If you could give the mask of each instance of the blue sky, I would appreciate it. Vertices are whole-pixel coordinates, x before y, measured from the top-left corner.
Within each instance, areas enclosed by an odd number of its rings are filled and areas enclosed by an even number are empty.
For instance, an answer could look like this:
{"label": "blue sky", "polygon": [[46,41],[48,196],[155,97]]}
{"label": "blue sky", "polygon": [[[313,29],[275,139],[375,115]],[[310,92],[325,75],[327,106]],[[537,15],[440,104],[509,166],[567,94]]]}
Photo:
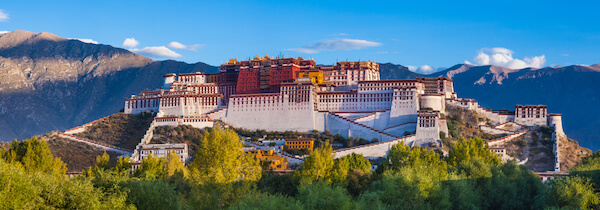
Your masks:
{"label": "blue sky", "polygon": [[[388,1],[105,1],[84,2],[78,1],[23,1],[4,1],[0,6],[0,31],[24,30],[36,32],[50,32],[66,38],[83,38],[131,50],[158,60],[172,59],[188,62],[203,62],[213,65],[218,65],[232,57],[243,59],[263,54],[314,58],[317,63],[332,64],[337,60],[370,60],[406,65],[417,71],[430,72],[438,68],[467,62],[475,64],[494,64],[513,68],[600,63],[600,18],[597,14],[600,8],[600,2],[594,1],[579,3],[560,1]],[[123,47],[126,38],[136,39]]]}

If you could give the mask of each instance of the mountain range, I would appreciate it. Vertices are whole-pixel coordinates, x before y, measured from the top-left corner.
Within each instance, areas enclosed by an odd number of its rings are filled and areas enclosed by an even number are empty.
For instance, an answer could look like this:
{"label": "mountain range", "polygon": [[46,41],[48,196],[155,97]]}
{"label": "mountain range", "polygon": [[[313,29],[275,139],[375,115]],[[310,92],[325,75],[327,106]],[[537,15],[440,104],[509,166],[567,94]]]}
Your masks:
{"label": "mountain range", "polygon": [[[205,72],[210,73],[218,72],[218,68],[201,62],[190,64],[171,60],[161,61],[154,61],[126,50],[106,45],[85,43],[77,40],[67,39],[48,33],[35,33],[24,31],[14,31],[0,35],[0,140],[22,139],[54,130],[64,130],[112,114],[122,109],[126,98],[147,88],[156,88],[160,86],[164,74],[171,73]],[[515,70],[496,66],[475,66],[464,64],[456,65],[443,71],[428,75],[421,75],[411,71],[405,66],[388,63],[380,63],[381,79],[409,79],[422,76],[429,77],[447,76],[453,79],[455,90],[460,97],[477,99],[482,107],[498,109],[514,109],[515,104],[547,104],[550,112],[563,114],[564,129],[568,136],[579,141],[582,146],[596,150],[600,149],[600,143],[596,141],[600,136],[600,117],[600,65],[584,66],[550,67],[539,69],[528,68]]]}
{"label": "mountain range", "polygon": [[548,105],[548,113],[562,113],[564,131],[569,137],[578,141],[581,146],[589,148],[595,151],[600,149],[600,128],[600,101],[600,65],[584,66],[580,65],[548,67],[537,69],[533,68],[517,69],[510,69],[497,66],[476,66],[464,64],[460,64],[443,71],[428,75],[432,77],[444,76],[452,78],[454,82],[454,88],[459,97],[476,99],[482,107],[489,108],[514,110],[515,104],[530,105],[543,104]]}
{"label": "mountain range", "polygon": [[159,87],[162,82],[162,76],[167,73],[202,72],[217,72],[218,68],[202,63],[189,64],[170,60],[164,61],[157,61],[132,53],[127,50],[105,45],[84,43],[80,41],[62,38],[49,33],[35,33],[24,31],[14,31],[0,35],[0,140],[24,139],[36,134],[41,134],[54,130],[64,130],[119,111],[124,105],[124,99],[147,88]]}

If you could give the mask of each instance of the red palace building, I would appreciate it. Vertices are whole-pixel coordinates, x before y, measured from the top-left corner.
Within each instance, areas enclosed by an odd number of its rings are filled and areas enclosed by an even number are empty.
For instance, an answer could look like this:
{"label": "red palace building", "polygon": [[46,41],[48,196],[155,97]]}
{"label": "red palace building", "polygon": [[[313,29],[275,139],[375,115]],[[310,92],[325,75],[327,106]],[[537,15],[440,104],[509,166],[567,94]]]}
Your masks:
{"label": "red palace building", "polygon": [[279,92],[281,82],[293,82],[300,71],[314,69],[315,67],[315,60],[305,60],[300,57],[296,59],[292,57],[288,58],[276,58],[272,59],[267,55],[264,57],[256,56],[254,59],[245,61],[238,62],[237,59],[231,59],[226,63],[221,65],[219,79],[219,89],[224,95],[225,100],[229,99],[229,95],[238,94],[269,93]]}

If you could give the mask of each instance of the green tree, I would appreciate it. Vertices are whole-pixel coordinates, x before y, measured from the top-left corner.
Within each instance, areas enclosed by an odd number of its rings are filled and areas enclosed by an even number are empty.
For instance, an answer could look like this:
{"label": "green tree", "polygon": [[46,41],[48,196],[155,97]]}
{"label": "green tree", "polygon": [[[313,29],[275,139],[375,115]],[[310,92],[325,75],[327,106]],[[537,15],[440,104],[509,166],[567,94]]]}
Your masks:
{"label": "green tree", "polygon": [[298,191],[298,180],[294,178],[292,173],[283,174],[265,173],[257,183],[257,187],[261,192],[270,194],[272,195],[279,194],[287,196],[295,196]]}
{"label": "green tree", "polygon": [[116,174],[121,174],[125,173],[128,174],[132,167],[131,167],[132,165],[130,159],[130,157],[120,157],[117,161],[117,163],[114,169]]}
{"label": "green tree", "polygon": [[134,176],[149,180],[163,178],[164,176],[164,170],[163,170],[165,162],[163,158],[161,158],[155,157],[150,154],[147,158],[143,159],[142,162],[141,166],[135,171]]}
{"label": "green tree", "polygon": [[600,151],[595,152],[593,155],[582,159],[581,163],[580,163],[575,166],[570,170],[570,174],[572,175],[589,178],[594,184],[597,191],[600,191]]}
{"label": "green tree", "polygon": [[106,188],[106,193],[99,188],[95,188],[90,180],[82,177],[70,179],[56,179],[56,175],[43,172],[35,171],[27,171],[19,164],[8,163],[0,158],[0,209],[134,209],[134,206],[126,204],[126,194],[115,187]]}
{"label": "green tree", "polygon": [[46,142],[39,140],[35,137],[18,142],[16,140],[12,142],[8,151],[3,153],[3,159],[12,164],[22,164],[25,170],[29,172],[42,172],[52,174],[58,177],[64,177],[67,170],[66,164],[62,162],[60,158],[54,158]]}
{"label": "green tree", "polygon": [[441,184],[444,179],[437,171],[438,169],[431,167],[413,167],[409,165],[396,170],[385,171],[382,175],[382,179],[372,183],[368,191],[359,196],[359,203],[363,206],[384,206],[390,209],[447,209],[451,204],[446,192],[443,189]]}
{"label": "green tree", "polygon": [[551,182],[547,200],[551,206],[569,209],[600,209],[600,196],[594,190],[592,182],[588,178],[575,176],[571,177],[557,178]]}
{"label": "green tree", "polygon": [[379,170],[380,173],[386,170],[390,170],[397,171],[403,168],[408,166],[416,168],[435,168],[440,174],[444,178],[447,174],[447,165],[445,161],[443,161],[439,155],[433,151],[429,151],[425,148],[419,147],[415,147],[411,149],[409,146],[403,143],[399,143],[392,146],[388,152],[387,159],[382,165]]}
{"label": "green tree", "polygon": [[[334,162],[331,145],[327,142],[320,147],[314,150],[310,154],[304,161],[304,163],[298,171],[296,171],[296,174],[299,178],[301,185],[306,185],[311,183],[317,180],[322,180],[329,184],[333,183],[334,169]],[[345,168],[339,165],[337,170],[342,170]]]}
{"label": "green tree", "polygon": [[241,201],[230,207],[229,209],[254,209],[277,210],[300,210],[304,209],[303,204],[291,197],[287,197],[282,195],[273,195],[262,193],[259,193],[248,196]]}
{"label": "green tree", "polygon": [[353,209],[353,204],[350,196],[345,192],[344,188],[337,186],[328,186],[328,184],[322,181],[317,181],[313,183],[305,186],[300,186],[299,193],[296,197],[299,201],[303,203],[306,209]]}
{"label": "green tree", "polygon": [[349,165],[349,171],[360,170],[365,173],[369,174],[371,170],[371,163],[361,154],[352,153],[352,154],[347,155],[337,159],[336,161],[347,161]]}
{"label": "green tree", "polygon": [[171,209],[175,210],[184,208],[180,197],[174,189],[175,188],[164,181],[159,179],[153,180],[132,180],[119,184],[123,187],[129,190],[127,197],[128,202],[135,205],[139,209]]}
{"label": "green tree", "polygon": [[104,151],[103,155],[99,156],[97,156],[96,161],[96,166],[100,168],[105,169],[105,170],[110,168],[109,164],[110,158],[110,156]]}
{"label": "green tree", "polygon": [[499,155],[495,154],[494,152],[490,151],[487,142],[481,138],[477,138],[466,140],[462,138],[451,147],[447,160],[448,164],[453,166],[457,166],[461,161],[467,161],[471,159],[476,157],[480,157],[487,163],[495,165],[499,165],[501,161]]}

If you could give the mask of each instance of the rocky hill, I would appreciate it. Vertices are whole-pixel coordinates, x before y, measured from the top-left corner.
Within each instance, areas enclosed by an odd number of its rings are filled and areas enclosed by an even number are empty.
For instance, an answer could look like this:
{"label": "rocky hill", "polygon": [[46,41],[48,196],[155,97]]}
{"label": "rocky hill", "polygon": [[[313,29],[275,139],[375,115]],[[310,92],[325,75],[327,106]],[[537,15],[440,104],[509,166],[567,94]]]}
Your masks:
{"label": "rocky hill", "polygon": [[548,67],[540,69],[529,68],[516,70],[495,66],[476,66],[461,64],[428,76],[446,76],[452,78],[454,82],[454,87],[459,97],[476,99],[482,107],[498,109],[514,109],[515,104],[547,104],[550,113],[562,113],[564,131],[571,138],[578,140],[580,145],[595,150],[600,149],[600,130],[596,129],[600,124],[600,108],[600,71],[600,65],[586,66]]}
{"label": "rocky hill", "polygon": [[155,61],[119,48],[107,45],[83,43],[77,40],[66,39],[49,33],[35,33],[24,31],[14,31],[0,35],[0,140],[22,139],[53,130],[63,130],[118,112],[123,106],[125,98],[146,88],[159,86],[165,73],[218,72],[218,68],[202,63],[189,64],[170,60],[164,61]]}
{"label": "rocky hill", "polygon": [[422,76],[417,73],[411,71],[406,67],[401,65],[389,63],[380,63],[379,65],[380,75],[380,79],[413,79]]}

